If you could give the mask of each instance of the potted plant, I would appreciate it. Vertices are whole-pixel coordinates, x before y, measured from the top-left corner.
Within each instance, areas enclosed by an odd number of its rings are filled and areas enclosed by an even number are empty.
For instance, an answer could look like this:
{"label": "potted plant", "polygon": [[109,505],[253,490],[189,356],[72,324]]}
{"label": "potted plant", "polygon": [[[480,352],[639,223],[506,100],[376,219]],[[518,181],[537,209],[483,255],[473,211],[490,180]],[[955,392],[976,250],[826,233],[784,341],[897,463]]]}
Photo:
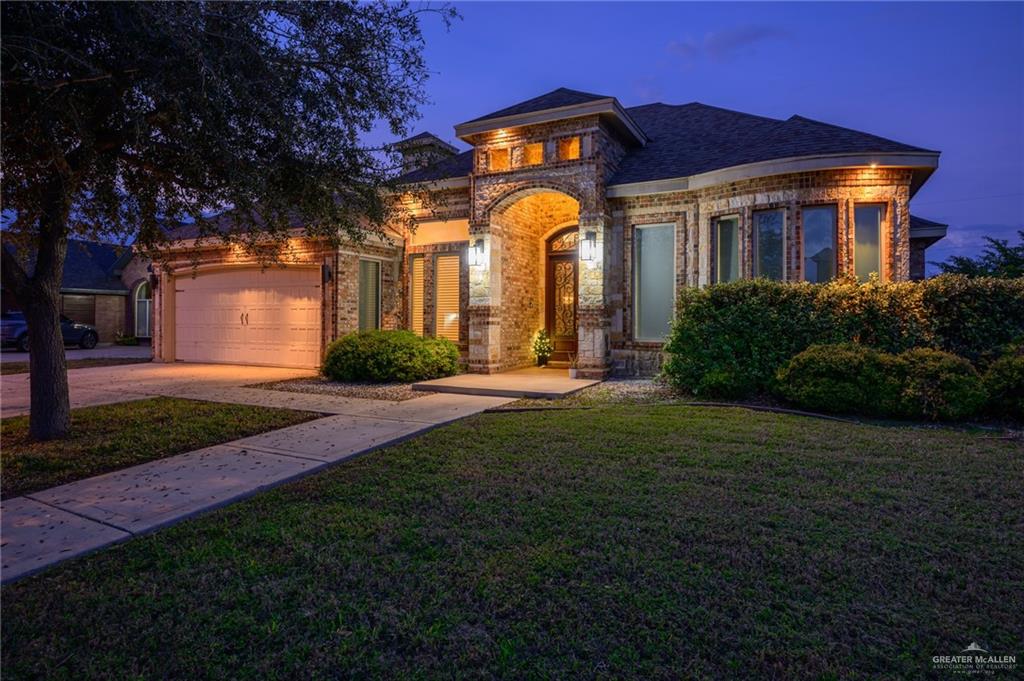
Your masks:
{"label": "potted plant", "polygon": [[553,342],[545,329],[540,329],[533,340],[533,352],[537,360],[537,366],[545,366],[554,349]]}
{"label": "potted plant", "polygon": [[568,353],[569,371],[569,379],[576,379],[578,376],[578,354]]}

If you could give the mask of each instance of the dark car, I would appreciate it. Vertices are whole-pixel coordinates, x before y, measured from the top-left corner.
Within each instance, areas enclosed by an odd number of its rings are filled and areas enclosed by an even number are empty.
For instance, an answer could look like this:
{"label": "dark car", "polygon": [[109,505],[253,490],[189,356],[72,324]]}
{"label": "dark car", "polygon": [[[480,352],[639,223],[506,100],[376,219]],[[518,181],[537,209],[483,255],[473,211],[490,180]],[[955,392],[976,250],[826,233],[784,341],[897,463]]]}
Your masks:
{"label": "dark car", "polygon": [[[22,312],[4,312],[0,318],[0,344],[7,346],[14,345],[19,351],[28,352],[28,332],[27,323]],[[84,349],[93,349],[98,343],[98,334],[94,326],[75,322],[62,315],[60,319],[61,329],[64,343],[68,345],[77,345]]]}

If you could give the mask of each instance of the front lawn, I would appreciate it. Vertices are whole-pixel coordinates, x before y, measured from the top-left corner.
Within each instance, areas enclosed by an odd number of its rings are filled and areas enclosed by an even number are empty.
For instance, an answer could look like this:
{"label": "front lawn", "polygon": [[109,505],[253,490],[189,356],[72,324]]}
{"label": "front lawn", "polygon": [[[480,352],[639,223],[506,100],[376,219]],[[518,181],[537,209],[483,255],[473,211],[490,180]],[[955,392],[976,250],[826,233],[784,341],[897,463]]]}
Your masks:
{"label": "front lawn", "polygon": [[[115,366],[150,362],[151,358],[133,357],[127,358],[96,358],[70,359],[66,360],[68,370],[74,369]],[[29,373],[29,361],[24,361],[0,363],[0,375],[9,375]]]}
{"label": "front lawn", "polygon": [[307,412],[160,397],[72,410],[72,431],[69,439],[39,443],[28,437],[28,416],[5,418],[0,427],[0,493],[5,499],[176,454],[303,422],[319,415]]}
{"label": "front lawn", "polygon": [[994,654],[1019,654],[1024,624],[1024,459],[1020,442],[964,431],[862,425],[737,409],[623,405],[612,408],[479,415],[178,526],[61,566],[3,589],[2,649],[4,678],[364,678],[487,677],[524,678],[910,678],[931,676],[933,655],[955,655],[974,640]]}

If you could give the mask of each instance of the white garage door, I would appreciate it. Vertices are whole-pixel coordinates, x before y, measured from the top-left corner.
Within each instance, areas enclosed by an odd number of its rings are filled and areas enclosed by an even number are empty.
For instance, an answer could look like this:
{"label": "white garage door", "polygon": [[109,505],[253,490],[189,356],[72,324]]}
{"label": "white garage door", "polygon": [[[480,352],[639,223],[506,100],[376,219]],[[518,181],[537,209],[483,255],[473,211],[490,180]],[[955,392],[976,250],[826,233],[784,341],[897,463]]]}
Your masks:
{"label": "white garage door", "polygon": [[320,270],[308,268],[268,269],[249,268],[200,274],[195,278],[180,276],[175,281],[175,329],[176,358],[181,361],[264,365],[315,369],[320,364],[321,303]]}

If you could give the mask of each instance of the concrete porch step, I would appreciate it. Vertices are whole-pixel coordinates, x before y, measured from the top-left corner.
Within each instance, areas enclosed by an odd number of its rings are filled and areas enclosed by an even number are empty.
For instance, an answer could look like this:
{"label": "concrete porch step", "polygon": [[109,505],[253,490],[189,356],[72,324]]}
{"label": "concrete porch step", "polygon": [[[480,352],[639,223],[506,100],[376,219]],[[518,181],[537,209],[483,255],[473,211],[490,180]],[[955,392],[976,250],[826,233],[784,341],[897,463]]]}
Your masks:
{"label": "concrete porch step", "polygon": [[411,387],[416,390],[501,397],[544,399],[559,399],[600,382],[596,380],[578,379],[569,379],[567,369],[547,368],[530,368],[494,374],[466,374],[415,383]]}

